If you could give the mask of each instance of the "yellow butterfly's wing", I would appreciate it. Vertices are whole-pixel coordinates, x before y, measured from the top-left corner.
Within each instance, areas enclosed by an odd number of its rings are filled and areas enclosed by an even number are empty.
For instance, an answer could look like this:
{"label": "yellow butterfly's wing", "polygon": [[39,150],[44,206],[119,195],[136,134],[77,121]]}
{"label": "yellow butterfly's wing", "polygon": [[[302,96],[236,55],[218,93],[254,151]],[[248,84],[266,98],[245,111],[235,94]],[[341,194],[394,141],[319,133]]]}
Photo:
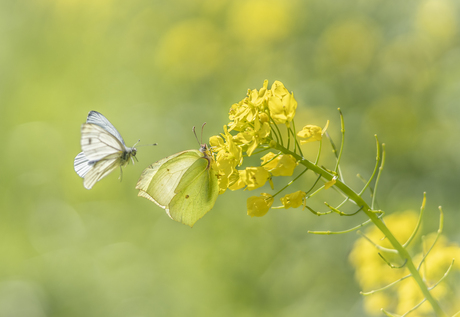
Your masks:
{"label": "yellow butterfly's wing", "polygon": [[144,170],[135,188],[140,190],[138,195],[146,198],[154,202],[159,206],[166,209],[172,199],[176,194],[175,190],[181,179],[184,174],[195,161],[202,157],[202,153],[196,150],[189,150],[172,155],[153,164]]}
{"label": "yellow butterfly's wing", "polygon": [[157,203],[157,202],[147,191],[152,180],[155,175],[160,167],[166,162],[185,152],[181,152],[176,154],[175,154],[160,160],[151,165],[143,171],[141,175],[135,188],[139,190],[138,196],[146,198],[150,200],[158,205],[163,208],[166,207]]}
{"label": "yellow butterfly's wing", "polygon": [[175,190],[176,194],[172,199],[169,206],[166,210],[172,219],[192,227],[196,221],[203,217],[209,211],[213,208],[219,192],[217,177],[214,172],[210,167],[206,158],[202,157],[192,164],[184,174],[181,179]]}

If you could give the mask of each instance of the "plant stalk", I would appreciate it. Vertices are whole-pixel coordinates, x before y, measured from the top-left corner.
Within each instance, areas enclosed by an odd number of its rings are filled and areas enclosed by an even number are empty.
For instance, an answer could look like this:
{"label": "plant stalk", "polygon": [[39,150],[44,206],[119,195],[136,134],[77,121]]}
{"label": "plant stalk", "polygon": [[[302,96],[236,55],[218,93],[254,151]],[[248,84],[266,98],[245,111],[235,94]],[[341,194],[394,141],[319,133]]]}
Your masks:
{"label": "plant stalk", "polygon": [[[430,293],[419,272],[415,266],[410,255],[400,242],[395,237],[378,216],[373,212],[368,204],[353,190],[340,180],[338,178],[334,185],[344,193],[349,199],[353,201],[359,206],[363,206],[363,211],[369,218],[386,237],[397,251],[403,261],[407,261],[406,266],[415,280],[424,296],[430,304],[438,317],[446,317],[447,315],[443,312],[436,299]],[[326,170],[295,153],[285,148],[279,144],[275,144],[274,148],[286,154],[290,154],[299,161],[299,163],[303,165],[317,174],[321,175],[326,181],[331,181],[334,175]]]}

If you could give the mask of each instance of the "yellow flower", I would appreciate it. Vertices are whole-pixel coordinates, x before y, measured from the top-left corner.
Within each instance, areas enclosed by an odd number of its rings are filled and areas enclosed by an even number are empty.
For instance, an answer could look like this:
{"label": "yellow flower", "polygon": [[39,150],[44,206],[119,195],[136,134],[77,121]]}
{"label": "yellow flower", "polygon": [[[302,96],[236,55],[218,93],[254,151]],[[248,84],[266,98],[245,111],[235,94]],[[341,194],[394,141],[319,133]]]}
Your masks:
{"label": "yellow flower", "polygon": [[246,186],[246,184],[243,179],[243,174],[247,173],[246,172],[245,170],[237,170],[236,172],[229,176],[229,184],[228,188],[233,191],[236,190],[240,189]]}
{"label": "yellow flower", "polygon": [[[260,125],[259,118],[259,113],[263,113],[266,108],[266,97],[268,82],[266,79],[263,86],[259,91],[256,89],[252,90],[248,90],[247,97],[238,103],[233,105],[230,109],[229,114],[229,119],[234,122],[230,122],[228,125],[231,130],[242,131],[246,128],[252,125],[256,126]],[[263,117],[262,120],[266,120]]]}
{"label": "yellow flower", "polygon": [[293,208],[297,208],[301,206],[303,202],[303,200],[306,196],[305,192],[299,190],[299,191],[289,194],[288,194],[281,198],[280,199],[282,203],[286,209],[291,207]]}
{"label": "yellow flower", "polygon": [[242,149],[235,144],[233,137],[228,131],[227,126],[223,126],[224,133],[219,136],[212,136],[209,141],[213,152],[216,153],[216,160],[217,170],[219,177],[218,181],[219,185],[219,193],[222,194],[226,190],[230,183],[229,179],[236,171],[236,166],[241,165],[242,161]]}
{"label": "yellow flower", "polygon": [[298,138],[302,138],[305,140],[300,140],[300,144],[303,144],[315,141],[320,141],[322,138],[322,134],[323,132],[321,127],[314,125],[305,125],[302,130],[297,133]]}
{"label": "yellow flower", "polygon": [[268,153],[262,157],[261,158],[263,167],[267,169],[267,170],[271,170],[277,167],[277,161],[276,159],[281,155],[277,156],[272,152],[270,152]]}
{"label": "yellow flower", "polygon": [[265,101],[266,101],[265,95],[266,95],[268,84],[268,80],[265,80],[263,86],[259,91],[255,89],[251,90],[248,91],[248,96],[249,102],[255,105],[258,109],[263,110]]}
{"label": "yellow flower", "polygon": [[221,160],[216,161],[217,173],[219,175],[218,180],[219,190],[219,194],[221,194],[225,192],[229,184],[229,177],[234,173],[235,169],[235,167],[231,160],[224,158],[219,159]]}
{"label": "yellow flower", "polygon": [[261,123],[268,122],[269,122],[269,116],[265,113],[260,113],[259,115],[259,119]]}
{"label": "yellow flower", "polygon": [[280,81],[275,81],[272,86],[270,91],[271,95],[268,99],[268,105],[270,112],[271,117],[275,123],[281,124],[285,124],[289,127],[289,123],[293,120],[297,106],[297,102],[294,97],[293,93],[289,93],[289,92]]}
{"label": "yellow flower", "polygon": [[259,144],[263,143],[270,134],[270,127],[268,122],[264,122],[261,126],[259,121],[257,120],[259,124],[254,127],[247,127],[244,132],[238,133],[235,137],[235,142],[243,145],[247,146],[246,153],[250,157]]}
{"label": "yellow flower", "polygon": [[331,180],[325,183],[324,188],[326,190],[333,186],[336,182],[337,178],[337,176],[334,176]]}
{"label": "yellow flower", "polygon": [[229,112],[229,118],[233,121],[228,124],[231,132],[233,130],[240,131],[244,129],[252,119],[258,111],[253,105],[249,105],[243,101],[247,100],[245,98],[244,100],[232,105]]}
{"label": "yellow flower", "polygon": [[274,198],[269,194],[265,193],[261,193],[261,196],[253,196],[248,198],[247,203],[247,214],[252,217],[260,217],[264,216],[272,205],[274,201]]}
{"label": "yellow flower", "polygon": [[242,156],[242,149],[234,142],[235,138],[230,134],[227,128],[227,126],[224,126],[224,134],[222,134],[225,140],[226,150],[229,154],[231,159],[233,159],[236,164],[237,165],[241,165],[243,157]]}
{"label": "yellow flower", "polygon": [[270,175],[269,175],[268,171],[261,167],[247,167],[245,170],[240,173],[240,177],[242,180],[246,185],[248,190],[253,190],[263,186],[269,178]]}
{"label": "yellow flower", "polygon": [[[273,176],[290,176],[293,174],[294,170],[297,165],[296,159],[291,155],[280,155],[275,158],[276,154],[270,152],[261,158],[263,167],[269,171],[270,171]],[[266,162],[270,162],[266,164]]]}

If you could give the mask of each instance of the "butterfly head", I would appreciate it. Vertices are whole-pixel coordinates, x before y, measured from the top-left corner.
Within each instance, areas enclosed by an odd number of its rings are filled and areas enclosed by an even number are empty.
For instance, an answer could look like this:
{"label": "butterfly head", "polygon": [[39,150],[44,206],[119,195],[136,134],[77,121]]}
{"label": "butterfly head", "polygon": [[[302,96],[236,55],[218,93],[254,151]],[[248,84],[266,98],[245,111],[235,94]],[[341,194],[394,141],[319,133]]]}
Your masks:
{"label": "butterfly head", "polygon": [[[128,158],[126,159],[129,159],[131,157],[136,157],[137,151],[136,145],[141,141],[139,140],[133,145],[134,146],[130,148],[126,147],[126,152],[124,153],[127,153]],[[137,158],[136,159],[137,161]],[[133,163],[134,165],[134,162]]]}
{"label": "butterfly head", "polygon": [[[137,152],[137,149],[134,147],[131,148],[127,147],[126,146],[125,152],[124,150],[121,156],[121,161],[123,162],[127,162],[131,157],[131,159],[136,156]],[[137,158],[136,159],[137,161]],[[134,165],[134,162],[133,163]]]}

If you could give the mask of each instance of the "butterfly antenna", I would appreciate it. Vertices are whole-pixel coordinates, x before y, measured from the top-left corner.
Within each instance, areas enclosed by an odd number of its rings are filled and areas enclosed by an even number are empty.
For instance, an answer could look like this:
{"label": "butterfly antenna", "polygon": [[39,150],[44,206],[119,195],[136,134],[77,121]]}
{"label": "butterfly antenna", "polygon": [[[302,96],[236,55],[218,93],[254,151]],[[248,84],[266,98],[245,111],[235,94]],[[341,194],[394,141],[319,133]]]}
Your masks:
{"label": "butterfly antenna", "polygon": [[196,131],[195,130],[195,126],[193,126],[192,130],[194,134],[197,141],[200,145],[201,147],[201,144],[197,137]]}
{"label": "butterfly antenna", "polygon": [[133,146],[134,147],[140,142],[140,138]]}
{"label": "butterfly antenna", "polygon": [[204,122],[202,126],[201,133],[201,140],[200,145],[204,143],[202,141],[203,135],[204,126],[206,125],[206,122]]}
{"label": "butterfly antenna", "polygon": [[137,147],[148,146],[156,146],[157,144],[158,143],[154,143],[152,144],[140,145]]}

